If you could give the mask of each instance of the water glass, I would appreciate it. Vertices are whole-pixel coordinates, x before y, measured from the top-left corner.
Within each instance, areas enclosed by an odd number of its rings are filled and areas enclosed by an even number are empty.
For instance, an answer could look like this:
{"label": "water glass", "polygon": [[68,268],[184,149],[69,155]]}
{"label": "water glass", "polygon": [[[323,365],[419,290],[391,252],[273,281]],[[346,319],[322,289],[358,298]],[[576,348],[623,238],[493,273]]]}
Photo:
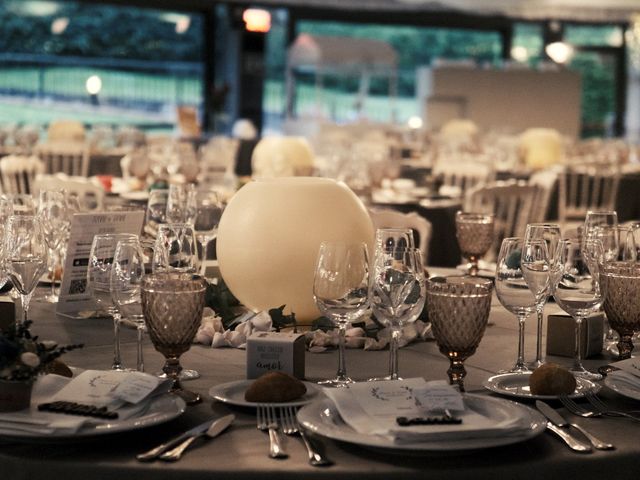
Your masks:
{"label": "water glass", "polygon": [[494,238],[494,215],[490,214],[473,213],[460,211],[456,213],[456,237],[462,254],[468,261],[468,275],[473,276],[477,276],[479,270],[478,265],[479,259],[486,254],[493,244]]}
{"label": "water glass", "polygon": [[154,189],[149,191],[149,196],[147,204],[145,219],[145,224],[161,224],[166,222],[166,214],[169,191],[168,189]]}

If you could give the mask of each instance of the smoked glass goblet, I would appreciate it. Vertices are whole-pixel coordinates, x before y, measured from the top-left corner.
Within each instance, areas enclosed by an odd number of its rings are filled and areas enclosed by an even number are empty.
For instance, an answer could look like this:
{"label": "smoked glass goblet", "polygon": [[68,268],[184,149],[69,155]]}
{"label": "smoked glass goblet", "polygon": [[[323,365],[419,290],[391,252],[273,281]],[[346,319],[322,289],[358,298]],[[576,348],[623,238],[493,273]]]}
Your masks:
{"label": "smoked glass goblet", "polygon": [[488,251],[492,246],[494,239],[494,215],[490,214],[474,213],[460,211],[456,213],[456,235],[462,255],[468,260],[468,275],[473,276],[477,276],[479,271],[478,262]]}
{"label": "smoked glass goblet", "polygon": [[434,336],[439,349],[450,361],[450,367],[447,371],[450,384],[458,385],[460,391],[464,391],[464,385],[463,381],[466,374],[463,361],[474,354],[484,334],[490,311],[493,286],[491,281],[469,277],[437,277],[427,280],[427,306]]}
{"label": "smoked glass goblet", "polygon": [[172,391],[181,397],[189,404],[194,404],[201,401],[200,395],[182,388],[179,377],[182,368],[179,359],[182,354],[189,350],[201,321],[205,300],[206,283],[202,277],[186,273],[172,272],[161,272],[144,276],[142,281],[141,294],[143,316],[152,342],[156,350],[164,355],[166,361],[162,370],[173,382]]}

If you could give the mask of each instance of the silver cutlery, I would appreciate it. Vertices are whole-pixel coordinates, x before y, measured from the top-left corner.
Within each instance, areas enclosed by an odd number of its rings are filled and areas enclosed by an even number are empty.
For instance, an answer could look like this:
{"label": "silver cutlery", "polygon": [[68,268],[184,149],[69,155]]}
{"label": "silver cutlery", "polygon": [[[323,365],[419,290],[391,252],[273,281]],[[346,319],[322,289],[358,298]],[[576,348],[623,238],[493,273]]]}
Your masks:
{"label": "silver cutlery", "polygon": [[587,438],[593,447],[599,450],[610,450],[615,448],[614,445],[603,441],[599,439],[579,425],[574,423],[567,422],[564,417],[547,404],[539,400],[536,402],[536,406],[540,412],[541,412],[553,423],[557,426],[563,428],[571,427],[574,428]]}
{"label": "silver cutlery", "polygon": [[305,432],[301,429],[296,417],[296,409],[290,406],[281,408],[283,431],[286,435],[294,435],[299,434],[307,450],[310,465],[315,466],[328,466],[333,465],[333,462],[326,457],[320,450],[316,448],[312,442],[307,436]]}
{"label": "silver cutlery", "polygon": [[190,429],[183,433],[151,449],[136,456],[137,460],[142,461],[153,461],[166,451],[176,446],[190,437],[206,431],[216,419],[212,419]]}
{"label": "silver cutlery", "polygon": [[575,415],[587,418],[597,418],[605,416],[616,417],[625,417],[635,421],[640,422],[640,418],[628,413],[596,408],[592,409],[585,408],[584,406],[579,405],[571,399],[565,396],[560,396],[559,399],[568,410]]}
{"label": "silver cutlery", "polygon": [[212,423],[206,431],[198,433],[189,437],[176,447],[161,454],[159,458],[166,461],[175,461],[179,460],[188,447],[197,439],[205,436],[209,438],[215,438],[227,429],[235,419],[235,415],[231,414],[220,418]]}
{"label": "silver cutlery", "polygon": [[636,416],[629,412],[614,410],[610,409],[595,393],[591,392],[585,392],[585,397],[590,404],[600,413],[607,416],[615,416],[628,418],[636,421],[640,421],[640,417]]}
{"label": "silver cutlery", "polygon": [[284,450],[279,432],[278,418],[276,414],[275,409],[272,405],[264,404],[259,404],[257,408],[257,428],[262,431],[268,430],[270,442],[269,456],[272,458],[281,459],[287,458],[288,454]]}
{"label": "silver cutlery", "polygon": [[557,413],[553,409],[543,402],[539,401],[536,401],[536,406],[541,413],[547,418],[547,429],[554,433],[566,443],[568,447],[575,451],[587,453],[592,451],[591,446],[582,442],[574,437],[570,433],[559,426],[557,424],[554,420],[558,419],[553,415],[549,416],[550,412]]}

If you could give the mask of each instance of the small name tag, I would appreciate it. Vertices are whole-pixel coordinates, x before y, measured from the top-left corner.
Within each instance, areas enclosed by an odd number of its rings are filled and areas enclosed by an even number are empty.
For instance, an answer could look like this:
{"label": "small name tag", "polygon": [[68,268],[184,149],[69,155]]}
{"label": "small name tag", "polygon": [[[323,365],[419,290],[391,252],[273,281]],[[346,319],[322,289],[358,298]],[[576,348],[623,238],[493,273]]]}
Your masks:
{"label": "small name tag", "polygon": [[246,346],[247,358],[247,379],[257,378],[270,371],[281,371],[289,374],[299,379],[304,379],[305,373],[305,347],[304,334],[277,332],[257,332],[248,337]]}
{"label": "small name tag", "polygon": [[423,388],[415,390],[414,393],[416,399],[426,411],[440,412],[451,411],[464,411],[464,405],[462,395],[455,388],[443,381],[431,381]]}

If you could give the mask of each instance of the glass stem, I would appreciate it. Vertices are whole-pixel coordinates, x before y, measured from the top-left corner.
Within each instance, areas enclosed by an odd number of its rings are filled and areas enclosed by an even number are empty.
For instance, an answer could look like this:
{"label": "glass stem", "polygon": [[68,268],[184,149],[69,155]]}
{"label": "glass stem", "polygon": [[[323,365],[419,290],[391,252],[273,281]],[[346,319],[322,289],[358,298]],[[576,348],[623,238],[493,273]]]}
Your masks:
{"label": "glass stem", "polygon": [[518,348],[517,359],[515,367],[515,370],[522,371],[528,370],[524,363],[524,352],[525,330],[525,323],[527,315],[525,314],[518,314]]}
{"label": "glass stem", "polygon": [[543,361],[542,345],[543,327],[543,313],[545,302],[542,302],[536,305],[537,321],[537,328],[536,351],[536,355],[535,362],[536,366],[542,365]]}
{"label": "glass stem", "polygon": [[582,364],[582,331],[583,317],[575,317],[575,335],[574,366],[574,370],[583,370],[584,368]]}
{"label": "glass stem", "polygon": [[121,361],[120,346],[120,323],[121,317],[119,313],[114,313],[113,316],[114,340],[114,354],[113,363],[111,367],[112,370],[121,370],[123,369]]}
{"label": "glass stem", "polygon": [[201,259],[200,272],[201,276],[205,278],[207,253],[208,246],[211,240],[211,238],[207,236],[203,236],[200,238],[201,248]]}
{"label": "glass stem", "polygon": [[390,348],[389,371],[389,376],[391,380],[395,380],[399,379],[398,372],[398,353],[399,347],[400,329],[396,327],[392,328],[392,333],[390,341]]}
{"label": "glass stem", "polygon": [[340,322],[339,327],[339,344],[338,342],[339,352],[338,363],[337,378],[342,380],[347,378],[346,368],[345,353],[345,344],[346,330],[347,324],[344,322]]}
{"label": "glass stem", "polygon": [[22,312],[22,323],[26,322],[28,317],[28,312],[32,293],[28,293],[30,294],[21,294]]}
{"label": "glass stem", "polygon": [[138,325],[137,328],[137,370],[144,373],[143,346],[143,341],[144,325]]}
{"label": "glass stem", "polygon": [[49,250],[50,265],[51,281],[51,290],[50,294],[51,298],[55,298],[55,269],[56,265],[55,254],[55,249],[51,248]]}

